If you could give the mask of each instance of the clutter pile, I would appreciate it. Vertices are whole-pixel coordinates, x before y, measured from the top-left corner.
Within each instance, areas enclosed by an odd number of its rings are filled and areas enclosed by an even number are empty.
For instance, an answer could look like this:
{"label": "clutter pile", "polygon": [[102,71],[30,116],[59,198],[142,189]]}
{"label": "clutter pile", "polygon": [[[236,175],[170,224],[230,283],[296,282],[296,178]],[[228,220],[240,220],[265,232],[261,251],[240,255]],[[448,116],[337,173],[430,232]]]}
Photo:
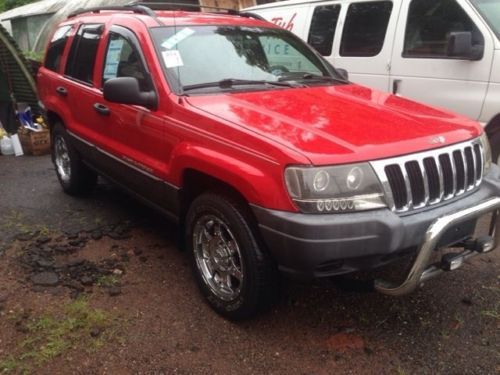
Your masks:
{"label": "clutter pile", "polygon": [[29,154],[37,156],[50,153],[50,131],[42,115],[33,115],[30,107],[24,103],[18,103],[17,106],[16,116],[19,127],[16,134],[9,134],[4,128],[0,121],[0,150],[1,154],[7,156],[11,155],[20,156],[25,154]]}

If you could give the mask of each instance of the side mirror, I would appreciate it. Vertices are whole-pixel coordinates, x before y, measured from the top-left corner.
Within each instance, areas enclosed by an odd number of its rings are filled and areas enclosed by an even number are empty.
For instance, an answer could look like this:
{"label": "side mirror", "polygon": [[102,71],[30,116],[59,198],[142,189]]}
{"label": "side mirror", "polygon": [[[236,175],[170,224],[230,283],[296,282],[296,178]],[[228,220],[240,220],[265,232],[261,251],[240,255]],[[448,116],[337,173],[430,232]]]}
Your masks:
{"label": "side mirror", "polygon": [[448,56],[466,60],[479,60],[483,57],[484,46],[479,45],[477,46],[473,46],[472,41],[472,34],[469,30],[464,32],[451,32],[449,36],[447,47],[447,54]]}
{"label": "side mirror", "polygon": [[113,78],[106,81],[103,88],[103,95],[105,100],[112,102],[124,104],[129,104],[143,106],[152,110],[156,110],[158,106],[158,99],[156,93],[153,91],[149,91],[145,92],[140,90],[139,81],[133,77],[121,77],[119,78]]}
{"label": "side mirror", "polygon": [[347,81],[349,80],[349,74],[347,70],[342,68],[335,68],[336,71],[341,77]]}

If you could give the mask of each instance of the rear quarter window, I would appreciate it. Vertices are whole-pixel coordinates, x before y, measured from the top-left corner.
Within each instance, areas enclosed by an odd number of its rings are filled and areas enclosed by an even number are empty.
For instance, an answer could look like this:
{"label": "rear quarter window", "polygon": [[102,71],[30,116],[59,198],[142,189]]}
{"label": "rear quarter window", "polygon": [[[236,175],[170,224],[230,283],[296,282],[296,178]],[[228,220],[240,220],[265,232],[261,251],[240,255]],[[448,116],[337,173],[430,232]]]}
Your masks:
{"label": "rear quarter window", "polygon": [[57,29],[53,36],[46,53],[45,63],[44,66],[48,69],[54,71],[59,71],[62,57],[72,26],[71,25],[67,25],[61,27]]}

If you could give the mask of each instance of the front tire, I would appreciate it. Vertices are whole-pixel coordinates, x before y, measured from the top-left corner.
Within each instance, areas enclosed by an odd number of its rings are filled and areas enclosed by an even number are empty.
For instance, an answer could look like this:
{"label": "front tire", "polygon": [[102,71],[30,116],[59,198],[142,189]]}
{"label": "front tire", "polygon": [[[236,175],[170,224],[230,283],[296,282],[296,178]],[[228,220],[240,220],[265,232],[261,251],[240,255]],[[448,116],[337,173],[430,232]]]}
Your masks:
{"label": "front tire", "polygon": [[64,191],[70,195],[85,195],[92,191],[97,181],[97,174],[88,168],[82,161],[78,153],[72,144],[70,138],[62,124],[58,123],[53,127],[52,134],[52,158],[58,179]]}
{"label": "front tire", "polygon": [[201,292],[210,306],[219,314],[231,320],[240,320],[249,318],[270,307],[275,298],[278,285],[277,271],[268,255],[264,252],[245,207],[236,200],[219,194],[205,193],[194,200],[186,216],[186,242],[195,276]]}

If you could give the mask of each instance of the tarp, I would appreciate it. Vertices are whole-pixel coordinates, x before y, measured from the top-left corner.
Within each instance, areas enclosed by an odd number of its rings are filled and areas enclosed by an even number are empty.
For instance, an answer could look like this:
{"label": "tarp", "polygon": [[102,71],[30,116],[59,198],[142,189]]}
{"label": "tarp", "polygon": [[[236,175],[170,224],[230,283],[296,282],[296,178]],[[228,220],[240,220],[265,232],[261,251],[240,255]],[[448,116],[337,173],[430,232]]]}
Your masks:
{"label": "tarp", "polygon": [[0,25],[0,68],[8,78],[9,87],[13,92],[14,97],[17,102],[24,102],[29,104],[33,110],[37,110],[38,106],[38,101],[35,82],[29,64],[13,39],[4,27]]}

